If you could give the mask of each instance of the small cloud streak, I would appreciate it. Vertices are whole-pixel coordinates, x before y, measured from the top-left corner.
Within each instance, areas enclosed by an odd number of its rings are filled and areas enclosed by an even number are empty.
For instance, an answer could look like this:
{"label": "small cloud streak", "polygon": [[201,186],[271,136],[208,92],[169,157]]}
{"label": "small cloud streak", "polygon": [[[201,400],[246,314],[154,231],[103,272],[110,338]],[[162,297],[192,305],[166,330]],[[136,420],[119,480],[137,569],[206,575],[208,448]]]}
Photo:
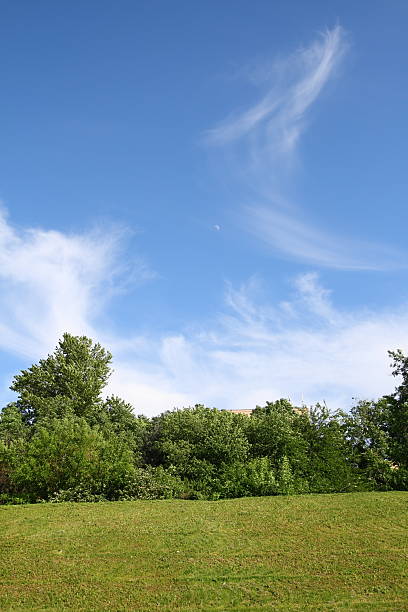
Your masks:
{"label": "small cloud streak", "polygon": [[299,137],[305,126],[305,113],[315,101],[341,59],[346,49],[342,27],[338,26],[331,30],[328,30],[308,48],[299,51],[277,66],[271,75],[272,86],[262,100],[237,117],[227,120],[205,134],[207,142],[216,145],[224,145],[246,136],[262,125],[269,148],[276,154],[289,154],[294,150]]}
{"label": "small cloud streak", "polygon": [[281,256],[324,267],[349,270],[387,270],[407,266],[407,256],[393,249],[376,244],[351,240],[321,228],[315,223],[305,218],[305,214],[299,206],[289,200],[287,184],[294,181],[297,151],[301,135],[308,125],[308,112],[317,101],[327,83],[334,77],[348,46],[344,31],[339,25],[325,32],[309,46],[276,63],[271,69],[268,79],[269,88],[260,101],[242,113],[226,120],[205,134],[205,142],[209,145],[227,150],[229,159],[236,159],[235,176],[245,183],[255,204],[244,207],[241,212],[243,227],[265,242],[268,247]]}
{"label": "small cloud streak", "polygon": [[321,231],[301,219],[300,213],[295,214],[280,210],[272,206],[246,207],[245,228],[272,249],[295,259],[306,261],[310,264],[339,270],[362,271],[383,271],[406,268],[406,258],[397,249],[384,245],[373,244],[369,242],[353,241],[347,238],[340,239],[336,236]]}

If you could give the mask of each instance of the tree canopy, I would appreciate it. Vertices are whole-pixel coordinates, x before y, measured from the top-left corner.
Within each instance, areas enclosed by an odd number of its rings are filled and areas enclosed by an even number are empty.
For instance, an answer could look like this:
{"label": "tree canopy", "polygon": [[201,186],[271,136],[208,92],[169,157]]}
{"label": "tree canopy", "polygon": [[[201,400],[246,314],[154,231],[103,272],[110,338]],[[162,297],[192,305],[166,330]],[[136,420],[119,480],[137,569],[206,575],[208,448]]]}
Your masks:
{"label": "tree canopy", "polygon": [[30,423],[35,423],[38,419],[46,417],[61,417],[69,413],[86,417],[92,414],[102,404],[102,392],[110,376],[112,355],[99,344],[84,336],[75,336],[65,333],[54,352],[14,377],[11,387],[19,396],[16,404],[25,420]]}
{"label": "tree canopy", "polygon": [[109,351],[87,337],[64,334],[54,352],[14,377],[11,387],[18,398],[0,411],[0,503],[46,500],[55,501],[176,497],[217,499],[221,497],[317,492],[338,492],[360,490],[408,489],[408,358],[400,351],[391,352],[393,374],[399,378],[395,392],[374,401],[360,401],[347,413],[329,411],[325,405],[296,407],[286,399],[278,399],[256,407],[250,417],[200,405],[166,412],[150,419],[135,414],[132,406],[120,397],[103,395],[111,372],[112,357]]}

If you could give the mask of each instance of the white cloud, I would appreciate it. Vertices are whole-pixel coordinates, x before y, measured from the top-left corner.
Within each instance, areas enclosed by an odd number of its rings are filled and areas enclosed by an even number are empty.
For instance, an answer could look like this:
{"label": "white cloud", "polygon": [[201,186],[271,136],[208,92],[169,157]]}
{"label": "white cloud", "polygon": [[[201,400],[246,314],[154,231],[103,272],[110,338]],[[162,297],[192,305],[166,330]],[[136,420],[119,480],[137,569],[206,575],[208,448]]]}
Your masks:
{"label": "white cloud", "polygon": [[[9,223],[4,209],[0,211],[0,349],[32,357],[48,351],[55,345],[55,340],[68,330],[75,334],[97,335],[94,323],[114,291],[120,290],[124,268],[119,262],[119,252],[123,239],[123,232],[116,228],[92,231],[88,233],[68,235],[57,231],[38,229],[18,230]],[[135,261],[131,273],[144,278],[150,274],[142,261]]]}
{"label": "white cloud", "polygon": [[228,289],[227,302],[234,311],[219,318],[211,332],[194,336],[181,335],[176,338],[165,338],[158,341],[157,349],[161,350],[158,366],[163,387],[175,389],[184,396],[184,405],[200,401],[223,408],[246,408],[282,397],[288,397],[299,403],[302,397],[309,403],[326,400],[332,408],[351,406],[353,396],[373,398],[393,390],[395,380],[391,376],[387,354],[388,348],[408,348],[408,308],[378,314],[367,312],[343,313],[335,308],[329,298],[329,292],[321,287],[315,274],[299,276],[294,285],[297,292],[290,305],[260,306],[252,301],[253,285],[245,286],[238,290]]}
{"label": "white cloud", "polygon": [[281,61],[270,74],[271,87],[262,100],[240,115],[225,121],[215,128],[207,132],[206,139],[211,144],[222,145],[246,136],[263,123],[265,142],[274,154],[287,154],[292,151],[304,127],[305,113],[317,98],[345,52],[344,31],[338,26],[326,32],[308,48],[300,50],[285,61]]}
{"label": "white cloud", "polygon": [[[388,366],[387,349],[408,348],[408,308],[380,313],[339,311],[332,302],[331,293],[320,285],[318,277],[311,273],[300,276],[294,281],[292,296],[284,302],[270,304],[262,298],[262,282],[253,278],[239,288],[227,285],[224,312],[215,318],[211,327],[197,332],[155,336],[119,335],[100,323],[100,314],[106,322],[107,303],[106,294],[110,295],[121,286],[118,261],[122,239],[119,233],[68,235],[60,232],[40,230],[16,230],[3,215],[0,226],[0,347],[2,351],[20,356],[23,368],[52,350],[64,331],[89,335],[114,352],[114,371],[108,391],[120,395],[132,403],[136,411],[151,415],[175,407],[201,402],[221,408],[246,408],[281,397],[289,397],[298,403],[302,396],[310,403],[326,399],[331,407],[350,405],[352,396],[374,397],[392,390],[394,382]],[[146,277],[146,267],[137,262],[135,276]],[[6,387],[0,393],[6,397]]]}
{"label": "white cloud", "polygon": [[345,33],[339,25],[324,33],[309,46],[274,64],[269,72],[267,82],[269,88],[260,101],[242,113],[232,117],[206,133],[205,139],[208,144],[219,147],[228,152],[228,159],[235,159],[235,176],[245,183],[255,203],[244,208],[242,226],[283,256],[317,265],[339,269],[358,270],[381,270],[407,266],[407,257],[393,249],[339,235],[334,232],[320,227],[308,217],[302,209],[290,200],[288,183],[293,183],[296,164],[297,144],[308,123],[308,113],[321,94],[328,81],[333,77],[347,49]]}
{"label": "white cloud", "polygon": [[407,257],[395,248],[350,239],[346,237],[342,238],[321,231],[302,220],[299,212],[280,210],[272,206],[256,206],[245,208],[246,214],[244,222],[247,230],[270,247],[290,257],[306,261],[310,264],[327,267],[334,269],[356,271],[366,270],[377,271],[385,271],[391,269],[405,268],[407,264]]}

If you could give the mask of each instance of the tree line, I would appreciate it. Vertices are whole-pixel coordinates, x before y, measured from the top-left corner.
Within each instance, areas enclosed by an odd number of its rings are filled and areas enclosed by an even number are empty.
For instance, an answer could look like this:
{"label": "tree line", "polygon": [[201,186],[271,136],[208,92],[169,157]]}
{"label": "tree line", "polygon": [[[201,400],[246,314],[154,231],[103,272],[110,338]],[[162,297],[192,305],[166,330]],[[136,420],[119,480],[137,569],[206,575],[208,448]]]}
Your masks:
{"label": "tree line", "polygon": [[112,355],[99,344],[86,337],[65,334],[53,353],[15,376],[11,386],[18,399],[4,407],[0,413],[0,503],[20,503],[44,501],[92,501],[170,498],[205,499],[304,493],[327,493],[408,488],[408,359],[400,350],[390,353],[394,375],[401,381],[393,393],[374,401],[358,401],[348,414],[341,411],[331,412],[321,403],[309,408],[293,406],[286,398],[255,407],[251,417],[201,405],[167,412],[152,418],[135,415],[131,405],[116,396],[102,398],[111,370]]}

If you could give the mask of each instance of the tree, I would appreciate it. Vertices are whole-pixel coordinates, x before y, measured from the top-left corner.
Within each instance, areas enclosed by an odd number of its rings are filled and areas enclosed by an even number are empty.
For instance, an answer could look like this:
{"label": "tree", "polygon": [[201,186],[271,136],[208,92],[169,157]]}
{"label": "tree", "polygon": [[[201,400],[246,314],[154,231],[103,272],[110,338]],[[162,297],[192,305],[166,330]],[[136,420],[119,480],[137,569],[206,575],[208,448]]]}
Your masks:
{"label": "tree", "polygon": [[303,421],[302,434],[308,445],[308,460],[305,465],[305,476],[308,481],[311,492],[345,492],[361,487],[355,462],[352,461],[352,446],[345,433],[344,421],[345,415],[341,412],[331,413],[325,405],[318,404],[308,410],[308,418]]}
{"label": "tree", "polygon": [[390,445],[391,449],[391,457],[399,466],[408,470],[408,357],[403,354],[401,350],[388,352],[392,360],[391,366],[393,369],[392,373],[395,377],[399,376],[403,378],[393,394],[384,398],[388,401],[389,415],[389,419],[388,428],[391,441]]}
{"label": "tree", "polygon": [[9,403],[0,411],[0,439],[6,446],[10,446],[12,443],[25,438],[27,433],[27,429],[23,421],[21,413],[15,403]]}
{"label": "tree", "polygon": [[58,344],[53,354],[15,376],[10,389],[20,394],[16,404],[21,413],[26,424],[35,424],[38,420],[46,417],[53,418],[71,414],[87,418],[102,405],[101,393],[106,384],[111,372],[110,364],[112,357],[101,345],[84,336],[75,336],[65,333],[62,340]]}
{"label": "tree", "polygon": [[398,401],[403,402],[408,401],[408,356],[407,358],[399,348],[398,350],[394,351],[388,351],[389,356],[391,357],[392,361],[391,367],[394,368],[392,372],[393,376],[401,376],[402,380],[400,384],[393,395]]}
{"label": "tree", "polygon": [[148,456],[153,465],[172,466],[178,475],[192,480],[203,481],[211,479],[222,465],[247,459],[248,443],[241,426],[242,418],[229,412],[208,408],[197,404],[195,407],[166,413],[154,418],[150,428],[150,437],[148,447]]}
{"label": "tree", "polygon": [[281,399],[274,402],[267,402],[264,407],[257,406],[250,417],[246,422],[246,431],[251,447],[250,453],[254,457],[269,457],[276,466],[280,463],[284,456],[289,458],[292,468],[303,464],[306,456],[307,446],[299,431],[299,426],[307,417],[304,412],[296,408],[287,399]]}
{"label": "tree", "polygon": [[103,403],[102,407],[94,416],[91,425],[96,425],[100,427],[101,431],[108,435],[112,434],[120,438],[127,443],[134,453],[136,463],[141,463],[143,449],[146,442],[149,419],[143,415],[135,416],[132,406],[117,396],[109,396]]}
{"label": "tree", "polygon": [[31,500],[46,499],[62,490],[73,490],[80,489],[91,495],[102,495],[108,499],[115,499],[135,473],[133,454],[126,444],[119,438],[113,435],[106,437],[96,428],[92,428],[84,418],[71,415],[56,419],[46,419],[38,424],[31,439],[21,452],[18,461],[14,461],[10,471],[11,481],[17,491],[22,493]]}

